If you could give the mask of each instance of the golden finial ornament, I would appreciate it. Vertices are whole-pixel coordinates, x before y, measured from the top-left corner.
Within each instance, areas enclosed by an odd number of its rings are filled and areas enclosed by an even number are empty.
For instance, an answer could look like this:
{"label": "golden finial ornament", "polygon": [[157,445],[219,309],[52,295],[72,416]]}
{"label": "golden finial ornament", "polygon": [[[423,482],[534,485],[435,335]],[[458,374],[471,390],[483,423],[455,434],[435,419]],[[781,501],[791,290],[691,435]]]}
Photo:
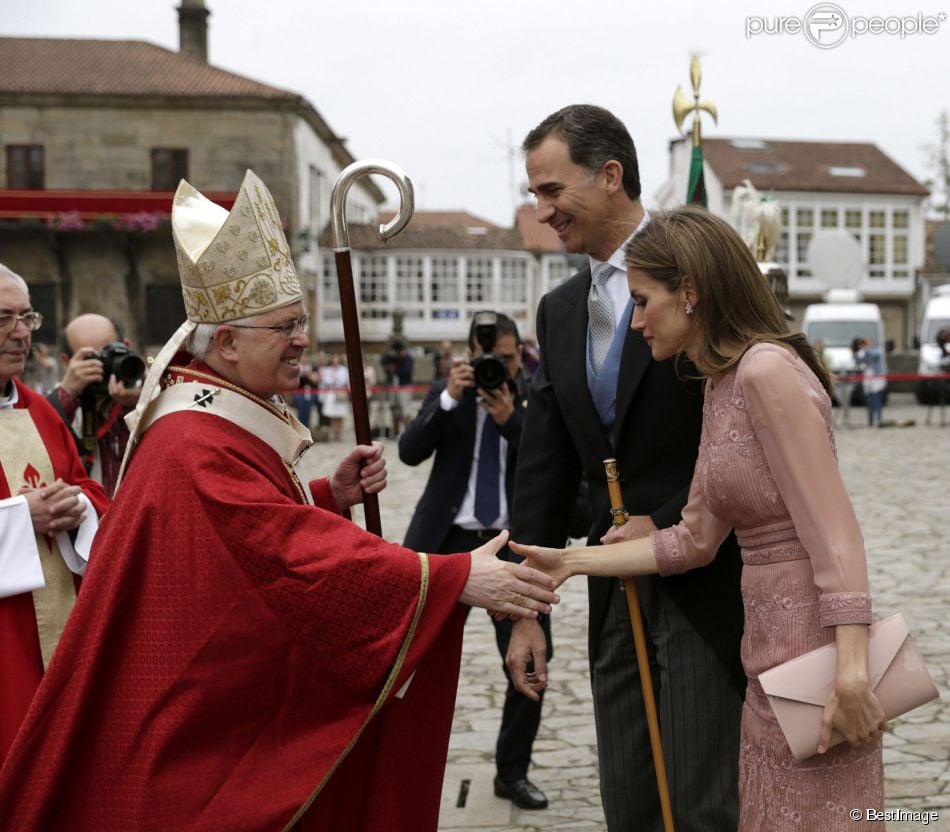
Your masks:
{"label": "golden finial ornament", "polygon": [[705,111],[711,115],[715,123],[718,123],[718,113],[715,103],[709,100],[700,101],[701,67],[698,55],[693,55],[690,64],[690,75],[693,91],[693,102],[679,85],[674,95],[673,104],[673,115],[677,129],[682,132],[684,119],[691,112],[695,112],[692,128],[693,147],[701,146],[701,134],[700,111]]}

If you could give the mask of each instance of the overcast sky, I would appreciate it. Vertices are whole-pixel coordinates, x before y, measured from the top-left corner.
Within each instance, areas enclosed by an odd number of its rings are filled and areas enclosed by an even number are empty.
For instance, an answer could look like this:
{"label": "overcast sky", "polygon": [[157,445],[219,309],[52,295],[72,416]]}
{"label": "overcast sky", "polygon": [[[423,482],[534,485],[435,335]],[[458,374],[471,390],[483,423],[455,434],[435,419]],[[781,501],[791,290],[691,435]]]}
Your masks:
{"label": "overcast sky", "polygon": [[[463,209],[508,226],[518,189],[525,180],[519,142],[544,116],[568,103],[597,103],[614,111],[629,126],[639,152],[644,193],[648,200],[667,175],[669,140],[676,135],[670,104],[677,84],[689,91],[689,55],[699,52],[703,67],[702,95],[718,104],[720,124],[704,123],[705,136],[873,141],[919,180],[928,178],[925,146],[936,141],[936,115],[950,104],[950,21],[935,17],[949,7],[903,0],[844,0],[839,5],[855,29],[873,25],[872,16],[892,17],[887,26],[919,27],[918,14],[935,16],[934,34],[860,34],[831,49],[816,48],[801,33],[746,36],[747,28],[775,24],[777,16],[804,18],[814,0],[763,0],[731,3],[613,0],[468,0],[205,0],[210,11],[209,58],[215,66],[306,95],[357,158],[384,157],[404,167],[416,186],[418,208]],[[147,40],[176,50],[178,46],[176,0],[1,0],[0,34],[99,37]]]}

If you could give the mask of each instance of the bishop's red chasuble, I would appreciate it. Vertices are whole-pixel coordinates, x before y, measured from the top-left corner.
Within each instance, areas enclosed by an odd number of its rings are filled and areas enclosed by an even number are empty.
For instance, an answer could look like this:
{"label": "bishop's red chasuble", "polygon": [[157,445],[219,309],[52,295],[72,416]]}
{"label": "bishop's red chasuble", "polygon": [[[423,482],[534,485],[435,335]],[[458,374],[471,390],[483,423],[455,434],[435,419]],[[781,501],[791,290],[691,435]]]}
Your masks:
{"label": "bishop's red chasuble", "polygon": [[[78,581],[67,568],[53,539],[37,539],[47,585],[45,589],[0,598],[0,765],[4,759],[28,710],[44,672],[44,658],[50,657],[60,636],[64,622],[74,604]],[[21,486],[38,487],[50,484],[58,478],[72,485],[79,485],[101,517],[109,502],[101,486],[87,476],[76,451],[75,443],[61,418],[44,398],[14,379],[19,400],[12,408],[0,411],[0,499],[16,496]],[[0,828],[14,828],[4,825],[0,814]]]}
{"label": "bishop's red chasuble", "polygon": [[[82,592],[24,726],[0,774],[0,828],[32,830],[261,832],[289,828],[338,832],[422,832],[435,829],[458,675],[464,607],[456,602],[469,575],[469,556],[429,558],[369,534],[335,512],[327,480],[310,483],[316,506],[309,505],[291,467],[265,442],[233,421],[213,415],[219,398],[198,392],[195,405],[159,418],[146,430],[97,537]],[[198,363],[171,380],[227,387]],[[276,419],[284,412],[253,398]]]}

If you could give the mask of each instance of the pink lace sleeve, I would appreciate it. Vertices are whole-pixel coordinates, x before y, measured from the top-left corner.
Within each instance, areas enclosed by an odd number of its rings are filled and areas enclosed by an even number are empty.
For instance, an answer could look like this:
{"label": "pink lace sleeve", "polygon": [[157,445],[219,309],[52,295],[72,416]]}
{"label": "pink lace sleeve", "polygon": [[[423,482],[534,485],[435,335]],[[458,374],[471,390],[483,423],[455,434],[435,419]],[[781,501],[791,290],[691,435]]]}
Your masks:
{"label": "pink lace sleeve", "polygon": [[769,468],[802,543],[809,554],[820,597],[819,613],[822,626],[857,623],[869,624],[872,620],[864,544],[853,508],[844,486],[830,439],[828,425],[820,409],[823,394],[812,386],[807,375],[811,371],[796,357],[779,345],[763,344],[751,348],[742,360],[737,378],[743,392],[754,430],[763,448]]}
{"label": "pink lace sleeve", "polygon": [[712,514],[707,507],[701,485],[701,467],[703,463],[702,455],[694,473],[687,504],[683,510],[681,522],[672,527],[651,532],[651,540],[656,558],[659,574],[663,576],[682,573],[691,569],[707,565],[713,560],[719,547],[731,531],[731,526]]}

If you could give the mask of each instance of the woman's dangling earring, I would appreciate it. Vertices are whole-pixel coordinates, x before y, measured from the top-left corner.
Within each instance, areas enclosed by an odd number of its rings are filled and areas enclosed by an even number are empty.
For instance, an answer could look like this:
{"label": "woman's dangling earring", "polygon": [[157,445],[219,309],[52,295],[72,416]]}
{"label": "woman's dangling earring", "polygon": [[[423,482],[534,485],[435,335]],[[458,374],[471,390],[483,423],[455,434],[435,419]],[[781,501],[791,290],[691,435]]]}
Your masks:
{"label": "woman's dangling earring", "polygon": [[685,304],[685,311],[687,315],[692,315],[694,310],[693,305],[687,300]]}

